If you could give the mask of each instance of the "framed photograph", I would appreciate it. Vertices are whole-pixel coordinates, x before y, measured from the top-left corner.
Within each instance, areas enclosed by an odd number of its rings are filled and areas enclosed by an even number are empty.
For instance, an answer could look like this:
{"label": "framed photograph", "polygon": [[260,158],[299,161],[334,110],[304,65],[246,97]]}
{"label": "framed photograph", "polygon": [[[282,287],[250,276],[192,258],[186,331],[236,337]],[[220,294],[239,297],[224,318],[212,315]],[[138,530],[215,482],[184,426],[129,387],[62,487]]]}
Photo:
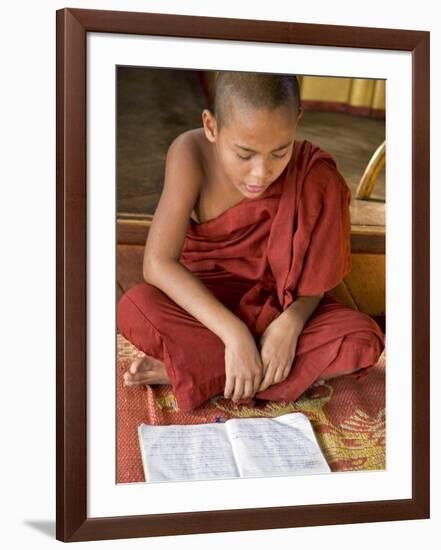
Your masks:
{"label": "framed photograph", "polygon": [[[429,32],[256,20],[64,8],[56,12],[57,208],[57,474],[56,537],[64,542],[429,518]],[[323,425],[310,413],[332,473],[179,479],[161,483],[145,483],[139,449],[137,462],[132,464],[134,430],[149,399],[154,414],[167,415],[167,410],[187,412],[191,405],[163,388],[133,391],[143,399],[130,399],[121,374],[139,350],[117,330],[117,302],[142,276],[142,251],[161,187],[146,188],[142,173],[163,175],[165,153],[175,134],[194,126],[191,113],[211,106],[214,76],[226,71],[252,74],[297,75],[305,112],[354,114],[361,125],[377,120],[382,124],[369,126],[374,146],[360,183],[352,188],[352,198],[372,196],[373,183],[384,165],[388,199],[379,200],[383,219],[376,224],[375,199],[369,203],[367,223],[362,209],[351,210],[350,253],[373,262],[363,278],[345,286],[347,299],[366,310],[387,335],[387,357],[382,353],[382,406],[357,408],[343,428],[339,423]],[[357,130],[352,120],[338,128],[333,120],[327,127],[329,145],[342,141],[349,168],[356,162],[350,145]],[[311,412],[306,405],[325,396],[319,384],[308,399],[284,404],[272,415],[260,409],[261,416],[277,416],[283,412]],[[178,423],[214,423],[213,412],[223,411],[225,419],[235,417],[225,403],[216,399],[214,406]],[[370,298],[357,299],[368,285],[384,295],[384,305],[369,311]],[[348,392],[347,376],[325,385],[333,395]],[[312,127],[303,129],[303,145],[320,133]],[[149,92],[154,99],[149,111],[138,108]],[[171,424],[176,415],[160,416],[156,424]],[[352,438],[351,454],[335,451]],[[189,101],[182,101],[183,89],[197,89]],[[376,459],[371,457],[374,446],[381,448]],[[354,372],[349,380],[355,380],[364,373]],[[130,423],[132,439],[124,438]]]}

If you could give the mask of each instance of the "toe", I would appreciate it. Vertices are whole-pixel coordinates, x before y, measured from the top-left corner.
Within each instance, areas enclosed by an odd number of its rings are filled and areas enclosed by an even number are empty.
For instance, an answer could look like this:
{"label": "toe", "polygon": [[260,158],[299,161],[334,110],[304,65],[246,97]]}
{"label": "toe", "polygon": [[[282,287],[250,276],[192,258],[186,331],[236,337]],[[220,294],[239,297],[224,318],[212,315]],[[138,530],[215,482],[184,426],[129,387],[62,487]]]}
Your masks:
{"label": "toe", "polygon": [[134,374],[136,374],[138,371],[139,366],[143,359],[143,357],[139,357],[141,358],[136,358],[131,364],[129,368],[129,373]]}
{"label": "toe", "polygon": [[131,375],[129,376],[131,377],[127,377],[126,380],[135,383],[139,383],[148,379],[149,372],[138,372],[138,373]]}

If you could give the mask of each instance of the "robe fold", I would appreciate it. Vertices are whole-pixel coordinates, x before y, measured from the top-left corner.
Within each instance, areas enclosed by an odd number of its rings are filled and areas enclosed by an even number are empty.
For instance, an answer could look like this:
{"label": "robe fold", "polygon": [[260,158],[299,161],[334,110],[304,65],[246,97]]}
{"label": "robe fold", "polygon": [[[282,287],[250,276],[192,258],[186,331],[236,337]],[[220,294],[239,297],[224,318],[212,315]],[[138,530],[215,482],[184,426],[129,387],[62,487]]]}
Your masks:
{"label": "robe fold", "polygon": [[[376,322],[367,315],[340,303],[325,292],[337,286],[351,268],[350,234],[351,230],[349,207],[351,192],[331,155],[307,140],[295,142],[291,159],[279,177],[258,197],[244,199],[218,216],[206,222],[198,223],[190,218],[180,262],[203,282],[219,300],[245,322],[257,343],[267,326],[300,296],[311,296],[326,293],[306,323],[299,337],[292,369],[285,380],[255,394],[256,399],[296,400],[317,378],[349,373],[374,364],[385,347],[384,336]],[[179,407],[183,410],[192,410],[210,398],[223,393],[225,382],[224,344],[216,335],[158,289],[147,283],[140,283],[125,293],[118,303],[118,327],[123,335],[145,353],[163,360]],[[253,399],[241,402],[255,403]]]}

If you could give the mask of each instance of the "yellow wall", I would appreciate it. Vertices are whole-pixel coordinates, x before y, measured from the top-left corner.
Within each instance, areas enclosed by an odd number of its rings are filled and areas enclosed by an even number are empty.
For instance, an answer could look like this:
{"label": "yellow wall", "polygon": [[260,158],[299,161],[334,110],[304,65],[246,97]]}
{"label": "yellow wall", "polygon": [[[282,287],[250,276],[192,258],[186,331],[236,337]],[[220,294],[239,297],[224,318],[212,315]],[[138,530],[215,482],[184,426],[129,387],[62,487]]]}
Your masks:
{"label": "yellow wall", "polygon": [[375,109],[385,109],[385,80],[323,77],[304,76],[300,78],[300,87],[301,97],[303,101],[312,101],[335,102],[350,105],[356,107],[369,107]]}

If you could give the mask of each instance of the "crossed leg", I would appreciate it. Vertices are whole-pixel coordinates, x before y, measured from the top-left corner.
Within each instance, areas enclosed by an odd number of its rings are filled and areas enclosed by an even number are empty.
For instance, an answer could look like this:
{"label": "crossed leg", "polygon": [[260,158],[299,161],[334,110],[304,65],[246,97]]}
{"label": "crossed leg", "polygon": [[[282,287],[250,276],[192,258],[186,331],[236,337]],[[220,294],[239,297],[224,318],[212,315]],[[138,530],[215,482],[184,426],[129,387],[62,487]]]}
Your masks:
{"label": "crossed leg", "polygon": [[[219,338],[190,314],[181,308],[160,290],[146,283],[142,283],[126,292],[118,303],[118,326],[121,333],[139,349],[144,352],[145,356],[134,360],[124,375],[126,385],[150,384],[171,384],[179,406],[184,410],[191,410],[209,398],[222,393],[225,383],[224,346]],[[320,305],[308,321],[300,335],[292,370],[285,380],[255,394],[256,398],[272,400],[295,400],[311,385],[318,380],[325,380],[360,370],[375,363],[384,347],[384,336],[376,323],[368,316],[327,297]],[[235,296],[230,287],[228,296],[230,301],[222,300],[228,307],[233,308],[244,289],[237,288]]]}

